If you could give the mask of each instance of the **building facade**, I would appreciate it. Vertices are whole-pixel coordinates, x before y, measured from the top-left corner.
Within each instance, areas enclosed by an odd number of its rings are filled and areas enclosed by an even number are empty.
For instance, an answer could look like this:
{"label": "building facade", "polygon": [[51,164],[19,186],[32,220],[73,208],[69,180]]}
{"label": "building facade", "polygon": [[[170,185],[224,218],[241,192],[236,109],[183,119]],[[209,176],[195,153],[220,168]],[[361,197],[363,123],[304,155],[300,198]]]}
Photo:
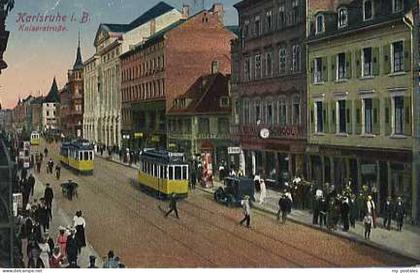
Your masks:
{"label": "building facade", "polygon": [[133,139],[137,148],[152,147],[167,147],[166,120],[166,113],[172,108],[175,98],[184,94],[199,76],[211,73],[212,62],[216,62],[222,74],[230,74],[230,40],[236,36],[223,26],[223,6],[219,4],[214,6],[209,10],[204,10],[186,19],[181,19],[152,35],[144,42],[121,56],[122,66],[122,101],[126,105],[123,109],[123,123],[132,128],[121,133],[128,138]]}
{"label": "building facade", "polygon": [[31,104],[32,120],[32,130],[36,131],[41,132],[42,128],[42,106],[44,99],[44,97],[43,96],[39,96],[34,99]]}
{"label": "building facade", "polygon": [[195,81],[186,93],[181,96],[176,97],[172,106],[167,115],[168,123],[168,149],[185,153],[186,157],[191,160],[195,155],[209,154],[212,159],[212,163],[218,165],[222,162],[228,162],[228,148],[231,144],[229,129],[231,114],[231,107],[229,93],[229,80],[230,76],[226,76],[214,71],[214,74],[204,75]]}
{"label": "building facade", "polygon": [[70,125],[69,127],[68,121],[70,113],[71,105],[71,94],[70,90],[69,85],[67,82],[64,87],[59,91],[60,103],[60,112],[59,114],[60,118],[61,130],[65,137],[66,136],[70,136],[71,134]]}
{"label": "building facade", "polygon": [[59,124],[60,116],[59,112],[60,108],[60,100],[59,93],[57,85],[55,78],[54,77],[50,90],[48,94],[45,98],[42,104],[41,127],[43,132],[44,131],[55,129],[59,129],[60,123]]}
{"label": "building facade", "polygon": [[412,99],[414,82],[412,57],[415,46],[412,39],[413,33],[412,11],[407,1],[354,0],[336,3],[327,10],[315,10],[310,20],[311,24],[308,40],[308,110],[308,174],[311,179],[320,183],[331,183],[340,191],[352,179],[351,185],[354,191],[359,191],[363,185],[367,185],[375,194],[374,198],[380,209],[388,196],[395,198],[401,196],[406,203],[410,215],[415,216],[415,202],[418,198],[412,176],[413,118],[413,108]]}
{"label": "building facade", "polygon": [[84,117],[84,137],[91,141],[104,144],[107,146],[121,146],[121,72],[119,56],[154,33],[172,22],[182,17],[181,13],[166,3],[160,2],[149,10],[128,24],[101,24],[97,32],[94,44],[96,48],[96,54],[85,63],[84,79],[85,78],[84,88],[85,92],[84,108],[85,110]]}
{"label": "building facade", "polygon": [[306,21],[306,5],[305,1],[294,0],[290,1],[257,1],[245,0],[234,5],[239,14],[240,38],[232,44],[232,98],[234,106],[231,131],[232,137],[241,149],[239,168],[247,175],[259,173],[271,181],[279,181],[285,176],[305,174],[304,154],[306,142],[306,59],[305,55]]}

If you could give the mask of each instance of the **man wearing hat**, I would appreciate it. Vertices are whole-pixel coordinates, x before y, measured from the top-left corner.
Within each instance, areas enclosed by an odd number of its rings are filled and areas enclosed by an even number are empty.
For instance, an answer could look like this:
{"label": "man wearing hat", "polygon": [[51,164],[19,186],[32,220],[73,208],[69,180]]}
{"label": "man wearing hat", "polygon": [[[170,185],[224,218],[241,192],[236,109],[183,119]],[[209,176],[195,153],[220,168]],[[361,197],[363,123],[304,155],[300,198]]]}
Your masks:
{"label": "man wearing hat", "polygon": [[74,237],[76,230],[73,228],[70,229],[70,234],[67,238],[67,244],[66,248],[67,256],[70,268],[76,268],[78,267],[77,264],[78,248],[77,243]]}
{"label": "man wearing hat", "polygon": [[99,268],[95,265],[96,259],[96,257],[92,255],[90,256],[89,257],[89,264],[88,268]]}
{"label": "man wearing hat", "polygon": [[404,218],[406,215],[405,207],[401,197],[398,197],[397,200],[397,202],[395,206],[396,222],[397,220],[398,230],[400,231],[402,230],[403,222]]}
{"label": "man wearing hat", "polygon": [[246,224],[247,228],[250,228],[251,214],[251,209],[250,205],[249,196],[247,195],[245,195],[243,201],[242,199],[241,204],[243,208],[244,218],[240,221],[240,225],[242,225],[246,220]]}
{"label": "man wearing hat", "polygon": [[359,217],[359,212],[356,197],[356,195],[352,193],[349,202],[349,216],[350,226],[353,228],[355,228],[355,223],[356,221]]}
{"label": "man wearing hat", "polygon": [[384,220],[383,225],[386,229],[390,230],[391,223],[393,211],[394,211],[393,208],[392,200],[390,196],[388,196],[386,201],[384,205]]}
{"label": "man wearing hat", "polygon": [[170,209],[165,215],[166,218],[172,211],[175,211],[176,217],[179,219],[177,207],[177,202],[176,195],[177,194],[173,193],[171,195],[169,207]]}

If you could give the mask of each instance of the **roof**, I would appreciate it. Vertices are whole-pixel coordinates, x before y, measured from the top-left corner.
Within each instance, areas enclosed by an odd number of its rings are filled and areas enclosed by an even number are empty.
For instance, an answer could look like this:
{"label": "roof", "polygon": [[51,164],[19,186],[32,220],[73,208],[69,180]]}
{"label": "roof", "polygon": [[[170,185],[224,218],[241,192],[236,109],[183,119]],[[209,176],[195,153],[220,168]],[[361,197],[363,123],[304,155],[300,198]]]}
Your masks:
{"label": "roof", "polygon": [[170,5],[166,3],[161,1],[150,9],[144,13],[139,17],[128,24],[129,28],[129,30],[133,29],[153,19],[154,18],[158,17],[174,9],[176,9]]}
{"label": "roof", "polygon": [[104,23],[100,25],[104,27],[110,32],[123,33],[124,33],[128,31],[129,29],[129,25],[125,24],[112,24]]}
{"label": "roof", "polygon": [[230,112],[231,107],[221,107],[220,102],[220,97],[229,97],[229,82],[230,76],[226,76],[220,73],[210,74],[201,77],[196,80],[186,92],[185,94],[176,98],[177,99],[189,99],[190,101],[188,105],[184,108],[179,108],[174,106],[170,109],[169,113],[220,113]]}
{"label": "roof", "polygon": [[44,100],[44,97],[42,96],[38,96],[40,97],[35,97],[33,101],[30,103],[35,104],[42,104]]}
{"label": "roof", "polygon": [[77,50],[75,64],[74,62],[73,68],[74,70],[79,69],[83,69],[83,63],[81,54],[80,43],[80,35],[79,37]]}
{"label": "roof", "polygon": [[60,101],[58,89],[56,81],[56,80],[54,77],[52,84],[52,85],[48,94],[45,98],[43,102],[46,103],[59,103]]}
{"label": "roof", "polygon": [[140,155],[140,158],[144,160],[145,159],[156,162],[169,163],[173,163],[184,164],[184,154],[182,153],[172,153],[165,150],[151,149],[144,149]]}

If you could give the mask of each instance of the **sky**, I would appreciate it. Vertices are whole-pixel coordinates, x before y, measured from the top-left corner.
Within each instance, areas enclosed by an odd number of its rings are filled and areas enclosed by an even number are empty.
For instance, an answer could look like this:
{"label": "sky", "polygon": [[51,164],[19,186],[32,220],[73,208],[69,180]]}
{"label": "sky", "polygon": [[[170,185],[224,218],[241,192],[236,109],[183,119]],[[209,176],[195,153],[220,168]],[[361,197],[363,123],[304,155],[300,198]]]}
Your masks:
{"label": "sky", "polygon": [[[15,0],[15,7],[9,14],[6,21],[6,30],[10,31],[9,40],[3,58],[9,66],[0,73],[0,101],[3,108],[14,108],[19,98],[25,98],[31,94],[35,96],[47,94],[55,76],[59,89],[63,87],[67,79],[67,71],[73,66],[75,59],[79,30],[80,34],[82,56],[84,61],[93,55],[95,49],[93,45],[95,35],[100,23],[111,23],[124,24],[132,21],[159,2],[155,0],[25,0]],[[237,13],[233,5],[240,0],[205,0],[205,7],[209,9],[214,2],[220,2],[224,5],[225,13],[225,25],[237,25]],[[180,10],[183,4],[189,4],[197,12],[201,6],[202,0],[166,0],[165,2]],[[41,31],[33,32],[25,27],[36,26],[65,26],[65,31]],[[37,22],[44,15],[59,16],[61,20],[66,16],[65,21],[49,23]],[[30,19],[34,22],[25,22]]]}

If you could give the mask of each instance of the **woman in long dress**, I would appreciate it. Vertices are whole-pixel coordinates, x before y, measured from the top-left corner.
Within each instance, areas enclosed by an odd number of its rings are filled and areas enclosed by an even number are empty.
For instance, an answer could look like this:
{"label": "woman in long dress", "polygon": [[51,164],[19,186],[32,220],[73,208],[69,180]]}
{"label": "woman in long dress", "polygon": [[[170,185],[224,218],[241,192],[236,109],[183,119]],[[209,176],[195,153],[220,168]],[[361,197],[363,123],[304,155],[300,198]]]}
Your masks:
{"label": "woman in long dress", "polygon": [[40,259],[41,259],[44,265],[44,268],[49,268],[49,259],[50,247],[46,238],[45,237],[42,243],[39,243],[39,247],[41,251],[40,255]]}
{"label": "woman in long dress", "polygon": [[259,203],[260,205],[263,204],[264,200],[265,199],[267,194],[265,182],[262,178],[260,181],[260,194]]}
{"label": "woman in long dress", "polygon": [[85,227],[86,225],[85,220],[82,216],[82,212],[77,210],[76,215],[73,220],[74,222],[74,226],[76,229],[75,239],[77,244],[79,254],[81,252],[81,248],[86,246],[85,231]]}
{"label": "woman in long dress", "polygon": [[66,252],[67,242],[67,235],[65,231],[65,228],[60,227],[59,236],[58,234],[57,241],[57,246],[59,247],[60,251],[60,252],[64,257],[68,254]]}

